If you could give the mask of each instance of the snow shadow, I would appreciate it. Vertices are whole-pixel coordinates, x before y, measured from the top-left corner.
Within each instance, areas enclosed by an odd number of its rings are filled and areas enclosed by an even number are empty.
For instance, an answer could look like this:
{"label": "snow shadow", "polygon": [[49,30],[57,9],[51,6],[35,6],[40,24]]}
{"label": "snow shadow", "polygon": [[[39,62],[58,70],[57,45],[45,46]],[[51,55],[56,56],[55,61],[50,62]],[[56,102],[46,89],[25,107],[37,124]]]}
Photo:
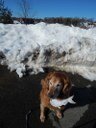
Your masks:
{"label": "snow shadow", "polygon": [[75,107],[76,106],[82,106],[96,102],[96,81],[91,82],[91,81],[88,80],[77,74],[71,75],[73,74],[68,73],[70,74],[68,74],[71,79],[71,80],[73,84],[72,91],[71,89],[71,94],[74,95],[74,99],[73,99],[76,103]]}
{"label": "snow shadow", "polygon": [[88,104],[95,103],[96,101],[96,88],[94,87],[86,87],[82,88],[78,87],[73,87],[71,93],[73,94],[71,95],[75,95],[74,96],[73,100],[77,103],[75,105],[71,104],[69,104],[66,106],[66,110],[67,109],[71,107],[76,107],[83,106]]}

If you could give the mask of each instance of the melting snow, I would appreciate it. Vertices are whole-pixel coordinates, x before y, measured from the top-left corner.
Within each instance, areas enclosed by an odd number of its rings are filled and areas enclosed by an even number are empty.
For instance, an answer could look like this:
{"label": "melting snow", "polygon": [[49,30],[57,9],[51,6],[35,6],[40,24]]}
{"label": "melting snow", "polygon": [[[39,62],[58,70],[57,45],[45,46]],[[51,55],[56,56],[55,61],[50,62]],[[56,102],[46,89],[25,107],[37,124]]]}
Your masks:
{"label": "melting snow", "polygon": [[8,67],[11,71],[16,70],[17,74],[21,77],[25,74],[27,69],[31,74],[36,73],[43,71],[43,67],[48,67],[48,66],[60,69],[60,70],[69,71],[67,72],[77,73],[90,80],[96,80],[96,28],[92,28],[87,30],[78,28],[79,27],[71,27],[58,24],[53,24],[39,23],[35,25],[24,25],[20,24],[8,25],[0,24],[0,63],[4,65],[4,64],[8,65]]}

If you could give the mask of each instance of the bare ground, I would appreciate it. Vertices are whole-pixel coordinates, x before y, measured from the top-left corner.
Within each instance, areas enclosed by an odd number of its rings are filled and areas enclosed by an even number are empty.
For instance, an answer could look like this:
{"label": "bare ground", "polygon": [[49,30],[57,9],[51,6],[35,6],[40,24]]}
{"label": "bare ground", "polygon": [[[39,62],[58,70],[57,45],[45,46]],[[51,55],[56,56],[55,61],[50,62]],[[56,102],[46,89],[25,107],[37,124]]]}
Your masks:
{"label": "bare ground", "polygon": [[44,124],[40,123],[39,116],[39,111],[40,113],[39,106],[39,95],[41,87],[40,82],[42,78],[47,74],[45,73],[40,73],[37,75],[26,76],[22,78],[19,78],[17,74],[15,72],[11,72],[4,66],[0,66],[0,128],[54,128],[52,127],[59,128],[96,128],[96,81],[90,82],[91,81],[85,79],[78,75],[77,74],[73,75],[70,73],[68,74],[70,77],[75,86],[73,88],[72,93],[74,93],[74,100],[75,100],[77,104],[73,106],[73,105],[68,104],[64,112],[64,117],[60,120],[58,120],[55,116],[53,112],[48,111],[47,116],[47,118]]}

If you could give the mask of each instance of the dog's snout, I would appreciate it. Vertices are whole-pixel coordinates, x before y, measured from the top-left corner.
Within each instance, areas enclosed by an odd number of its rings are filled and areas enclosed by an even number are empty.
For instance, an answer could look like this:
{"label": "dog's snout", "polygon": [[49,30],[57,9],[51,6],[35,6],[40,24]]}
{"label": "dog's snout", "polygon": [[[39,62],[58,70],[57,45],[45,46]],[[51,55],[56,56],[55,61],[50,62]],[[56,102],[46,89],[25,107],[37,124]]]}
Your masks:
{"label": "dog's snout", "polygon": [[53,98],[54,96],[54,94],[48,93],[48,97]]}
{"label": "dog's snout", "polygon": [[52,92],[54,93],[50,93],[50,92],[47,94],[49,98],[52,98],[53,99],[58,97],[59,93],[56,91]]}

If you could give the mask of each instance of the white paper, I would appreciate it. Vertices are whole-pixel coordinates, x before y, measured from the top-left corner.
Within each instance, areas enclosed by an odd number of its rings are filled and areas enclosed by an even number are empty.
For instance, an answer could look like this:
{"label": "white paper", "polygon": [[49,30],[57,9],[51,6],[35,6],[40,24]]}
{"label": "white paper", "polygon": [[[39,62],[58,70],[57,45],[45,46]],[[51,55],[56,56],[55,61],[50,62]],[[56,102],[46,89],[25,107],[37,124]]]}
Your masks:
{"label": "white paper", "polygon": [[74,96],[72,96],[68,98],[63,100],[52,99],[50,100],[50,104],[55,107],[59,107],[64,105],[64,106],[68,104],[69,103],[73,104],[77,103],[72,100]]}

